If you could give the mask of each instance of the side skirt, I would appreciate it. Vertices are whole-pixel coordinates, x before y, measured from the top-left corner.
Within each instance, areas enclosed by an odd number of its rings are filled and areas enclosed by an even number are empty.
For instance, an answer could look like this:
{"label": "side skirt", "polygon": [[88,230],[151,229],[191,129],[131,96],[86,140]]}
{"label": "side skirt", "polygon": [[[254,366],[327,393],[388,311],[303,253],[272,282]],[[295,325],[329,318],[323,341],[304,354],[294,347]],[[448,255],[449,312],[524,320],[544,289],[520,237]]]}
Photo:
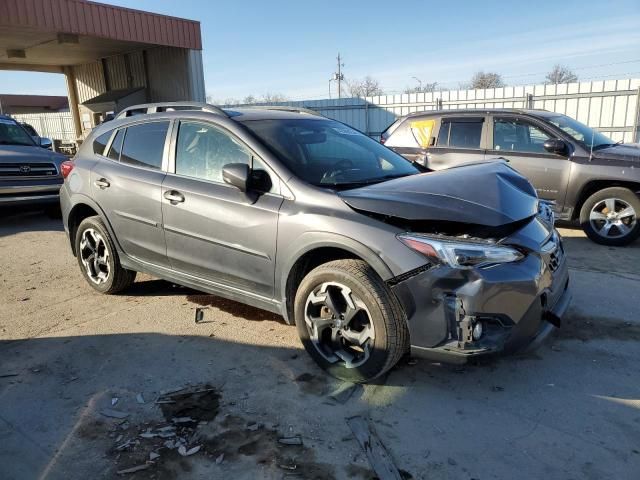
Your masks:
{"label": "side skirt", "polygon": [[121,264],[124,268],[144,273],[197,290],[249,305],[258,308],[282,315],[282,304],[277,300],[262,296],[237,288],[228,286],[199,277],[180,272],[153,264],[144,261],[119,252]]}

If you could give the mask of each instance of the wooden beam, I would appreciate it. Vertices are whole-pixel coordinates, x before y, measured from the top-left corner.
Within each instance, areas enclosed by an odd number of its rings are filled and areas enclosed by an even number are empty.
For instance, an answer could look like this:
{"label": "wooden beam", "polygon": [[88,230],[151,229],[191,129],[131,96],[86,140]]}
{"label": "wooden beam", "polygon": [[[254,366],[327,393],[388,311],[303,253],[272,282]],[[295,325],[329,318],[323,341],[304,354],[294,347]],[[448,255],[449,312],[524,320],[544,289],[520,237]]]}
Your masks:
{"label": "wooden beam", "polygon": [[354,435],[361,447],[363,449],[374,472],[380,480],[402,480],[402,476],[392,460],[391,456],[374,431],[372,426],[363,418],[359,416],[355,416],[346,420]]}

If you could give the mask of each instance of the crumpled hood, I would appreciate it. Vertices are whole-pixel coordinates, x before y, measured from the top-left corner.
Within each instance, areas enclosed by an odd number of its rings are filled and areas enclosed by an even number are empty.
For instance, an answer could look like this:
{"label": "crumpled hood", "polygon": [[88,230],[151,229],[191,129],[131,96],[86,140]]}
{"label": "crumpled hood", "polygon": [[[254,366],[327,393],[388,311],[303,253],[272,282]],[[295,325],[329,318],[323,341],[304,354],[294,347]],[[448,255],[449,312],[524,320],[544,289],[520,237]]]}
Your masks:
{"label": "crumpled hood", "polygon": [[458,222],[495,227],[522,220],[537,214],[538,200],[535,190],[529,182],[505,163],[493,161],[405,177],[355,189],[339,192],[343,201],[356,210],[409,220],[425,220]]}
{"label": "crumpled hood", "polygon": [[8,162],[12,163],[27,162],[58,162],[66,160],[66,156],[37,146],[11,145],[0,145],[0,163]]}

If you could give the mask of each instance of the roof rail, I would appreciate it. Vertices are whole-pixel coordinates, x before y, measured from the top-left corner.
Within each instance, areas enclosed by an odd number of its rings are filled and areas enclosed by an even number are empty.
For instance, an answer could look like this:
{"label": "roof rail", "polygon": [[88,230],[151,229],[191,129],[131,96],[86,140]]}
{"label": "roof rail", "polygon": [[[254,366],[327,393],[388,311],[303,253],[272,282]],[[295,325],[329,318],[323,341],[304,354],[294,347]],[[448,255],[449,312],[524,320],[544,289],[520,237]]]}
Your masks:
{"label": "roof rail", "polygon": [[273,110],[289,112],[300,113],[304,113],[316,116],[325,116],[316,111],[308,108],[291,106],[281,106],[259,105],[246,105],[245,108],[252,108],[266,110]]}
{"label": "roof rail", "polygon": [[202,102],[192,102],[187,101],[183,102],[164,102],[141,104],[130,106],[124,109],[117,114],[115,119],[119,119],[142,114],[148,114],[176,110],[199,110],[223,116],[228,117],[227,113],[219,107]]}

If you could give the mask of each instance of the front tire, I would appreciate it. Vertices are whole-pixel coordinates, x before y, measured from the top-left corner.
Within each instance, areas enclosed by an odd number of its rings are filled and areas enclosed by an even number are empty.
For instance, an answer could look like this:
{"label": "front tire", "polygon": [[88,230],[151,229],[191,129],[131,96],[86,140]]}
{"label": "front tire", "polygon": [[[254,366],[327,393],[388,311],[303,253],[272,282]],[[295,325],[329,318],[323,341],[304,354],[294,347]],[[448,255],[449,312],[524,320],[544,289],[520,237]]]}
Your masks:
{"label": "front tire", "polygon": [[302,281],[296,293],[294,308],[295,321],[300,338],[305,348],[318,365],[334,377],[356,383],[367,382],[383,374],[393,367],[408,349],[409,338],[406,319],[400,304],[388,287],[371,267],[361,260],[338,260],[321,265],[310,272]]}
{"label": "front tire", "polygon": [[84,219],[76,229],[75,248],[76,254],[81,271],[87,282],[96,290],[105,294],[115,294],[129,287],[135,280],[136,272],[125,269],[121,266],[116,248],[104,224],[98,215]]}
{"label": "front tire", "polygon": [[584,203],[580,212],[580,223],[587,236],[593,241],[600,244],[612,246],[626,246],[640,236],[640,220],[638,216],[640,212],[640,200],[634,192],[626,188],[618,187],[610,187],[599,191],[590,196]]}

